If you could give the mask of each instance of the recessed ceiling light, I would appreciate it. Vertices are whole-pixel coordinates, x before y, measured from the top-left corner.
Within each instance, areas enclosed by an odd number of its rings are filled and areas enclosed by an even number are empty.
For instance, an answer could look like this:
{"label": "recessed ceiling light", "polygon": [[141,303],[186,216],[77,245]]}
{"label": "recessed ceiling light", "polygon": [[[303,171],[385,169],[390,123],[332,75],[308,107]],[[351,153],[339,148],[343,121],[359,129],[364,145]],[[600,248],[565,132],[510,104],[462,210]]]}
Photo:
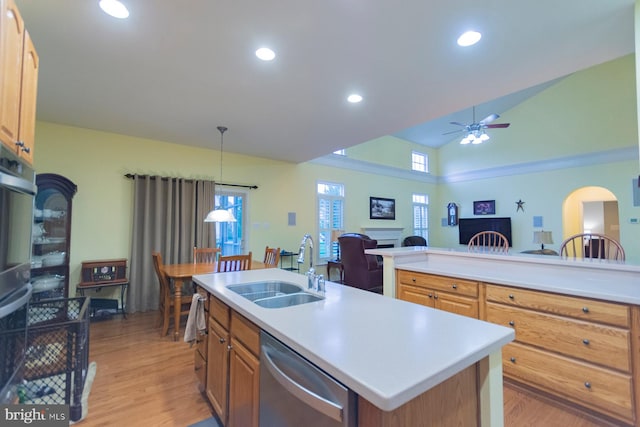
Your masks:
{"label": "recessed ceiling light", "polygon": [[482,36],[481,33],[474,31],[467,31],[460,36],[457,41],[457,45],[464,47],[470,46],[475,44],[480,40]]}
{"label": "recessed ceiling light", "polygon": [[123,19],[129,17],[129,12],[124,4],[117,0],[100,0],[99,5],[102,10],[109,15],[116,18]]}
{"label": "recessed ceiling light", "polygon": [[263,47],[264,48],[259,48],[255,53],[258,58],[265,61],[270,61],[274,59],[275,57],[275,52],[269,48]]}
{"label": "recessed ceiling light", "polygon": [[358,103],[362,101],[363,99],[364,98],[360,95],[358,94],[352,94],[347,97],[347,101],[351,103]]}

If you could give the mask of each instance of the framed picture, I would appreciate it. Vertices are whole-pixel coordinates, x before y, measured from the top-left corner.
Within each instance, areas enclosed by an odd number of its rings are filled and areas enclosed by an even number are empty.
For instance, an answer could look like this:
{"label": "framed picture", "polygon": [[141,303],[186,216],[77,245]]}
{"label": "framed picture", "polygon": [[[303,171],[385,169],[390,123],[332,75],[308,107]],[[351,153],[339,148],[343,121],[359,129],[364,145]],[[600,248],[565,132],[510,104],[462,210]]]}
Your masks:
{"label": "framed picture", "polygon": [[495,214],[495,200],[488,200],[484,201],[473,201],[473,211],[474,215],[486,215]]}
{"label": "framed picture", "polygon": [[370,197],[370,219],[374,219],[395,220],[395,199],[382,198],[378,197]]}

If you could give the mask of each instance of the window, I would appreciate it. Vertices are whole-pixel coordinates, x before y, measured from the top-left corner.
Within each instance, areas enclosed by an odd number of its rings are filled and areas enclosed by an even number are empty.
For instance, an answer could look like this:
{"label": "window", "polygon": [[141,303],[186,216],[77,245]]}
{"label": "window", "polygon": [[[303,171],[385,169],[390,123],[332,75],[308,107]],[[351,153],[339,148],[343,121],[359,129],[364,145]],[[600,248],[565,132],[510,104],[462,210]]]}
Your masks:
{"label": "window", "polygon": [[428,158],[426,154],[414,151],[412,154],[412,170],[425,173],[428,173]]}
{"label": "window", "polygon": [[424,237],[427,241],[428,245],[428,203],[429,199],[427,194],[413,194],[412,198],[413,206],[413,234]]}
{"label": "window", "polygon": [[338,250],[338,242],[331,242],[331,232],[334,230],[342,230],[344,218],[344,185],[340,184],[324,182],[318,182],[317,186],[318,202],[318,237],[317,241],[318,255],[318,261],[323,260],[336,259]]}
{"label": "window", "polygon": [[237,221],[238,222],[215,223],[216,233],[216,246],[222,249],[221,255],[235,255],[243,253],[244,239],[244,217],[243,217],[245,197],[242,193],[237,193],[218,191],[215,195],[215,206],[224,209],[231,209]]}

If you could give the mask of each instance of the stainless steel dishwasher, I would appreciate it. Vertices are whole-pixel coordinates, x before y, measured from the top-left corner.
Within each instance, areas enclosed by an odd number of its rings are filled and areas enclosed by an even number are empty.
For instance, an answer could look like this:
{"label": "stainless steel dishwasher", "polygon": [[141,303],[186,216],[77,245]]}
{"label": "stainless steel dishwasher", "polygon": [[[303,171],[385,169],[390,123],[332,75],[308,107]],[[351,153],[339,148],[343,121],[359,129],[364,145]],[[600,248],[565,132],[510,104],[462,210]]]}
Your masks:
{"label": "stainless steel dishwasher", "polygon": [[285,345],[267,333],[261,331],[260,378],[260,426],[269,427],[283,427],[356,426],[356,394]]}

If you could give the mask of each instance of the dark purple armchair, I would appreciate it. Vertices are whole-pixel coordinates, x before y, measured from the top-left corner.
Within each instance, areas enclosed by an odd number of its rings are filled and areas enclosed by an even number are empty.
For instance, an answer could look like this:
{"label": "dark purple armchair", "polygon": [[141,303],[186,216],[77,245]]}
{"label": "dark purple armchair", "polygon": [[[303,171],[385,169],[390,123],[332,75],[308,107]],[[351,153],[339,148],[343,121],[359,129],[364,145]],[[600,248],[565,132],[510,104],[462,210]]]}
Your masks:
{"label": "dark purple armchair", "polygon": [[383,273],[382,262],[374,255],[368,255],[364,253],[365,249],[372,249],[377,248],[377,240],[372,240],[368,236],[357,233],[348,233],[341,235],[338,239],[340,248],[341,260],[343,267],[344,275],[343,284],[381,294],[383,289]]}

